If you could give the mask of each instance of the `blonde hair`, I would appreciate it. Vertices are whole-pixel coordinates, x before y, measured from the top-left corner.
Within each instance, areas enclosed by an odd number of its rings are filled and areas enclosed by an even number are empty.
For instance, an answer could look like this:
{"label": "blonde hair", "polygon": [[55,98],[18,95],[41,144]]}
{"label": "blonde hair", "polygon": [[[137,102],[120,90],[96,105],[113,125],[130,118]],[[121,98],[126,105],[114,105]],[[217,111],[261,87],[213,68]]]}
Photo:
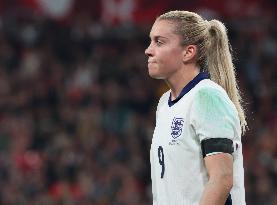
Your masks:
{"label": "blonde hair", "polygon": [[207,70],[209,72],[211,79],[225,89],[229,97],[237,109],[240,120],[242,132],[244,134],[247,128],[247,124],[239,89],[236,80],[235,69],[232,61],[231,48],[228,38],[226,28],[223,23],[217,20],[213,20],[209,21],[205,20],[199,15],[193,12],[185,11],[170,11],[159,16],[156,20],[166,20],[176,22],[176,28],[175,33],[182,37],[181,45],[190,45],[192,44],[197,46],[196,64],[203,70]]}

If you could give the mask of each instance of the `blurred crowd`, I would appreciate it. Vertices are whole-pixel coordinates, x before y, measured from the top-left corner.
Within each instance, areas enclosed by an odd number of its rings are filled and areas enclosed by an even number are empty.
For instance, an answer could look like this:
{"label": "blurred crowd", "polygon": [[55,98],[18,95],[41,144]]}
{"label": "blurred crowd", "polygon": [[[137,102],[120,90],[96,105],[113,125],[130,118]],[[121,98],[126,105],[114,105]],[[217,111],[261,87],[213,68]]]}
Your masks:
{"label": "blurred crowd", "polygon": [[[114,26],[103,24],[87,13],[78,13],[70,23],[62,23],[49,18],[41,17],[29,13],[22,15],[11,14],[1,18],[0,25],[0,205],[152,205],[149,155],[149,148],[154,127],[156,106],[160,95],[167,89],[163,82],[154,80],[148,77],[146,61],[144,50],[147,46],[150,24],[125,24]],[[221,19],[227,26],[234,54],[234,62],[237,68],[237,76],[247,114],[249,129],[243,139],[246,194],[247,204],[256,205],[277,205],[277,113],[276,109],[277,91],[277,39],[276,14],[257,10],[245,16],[235,16]],[[212,14],[202,11],[204,16]]]}

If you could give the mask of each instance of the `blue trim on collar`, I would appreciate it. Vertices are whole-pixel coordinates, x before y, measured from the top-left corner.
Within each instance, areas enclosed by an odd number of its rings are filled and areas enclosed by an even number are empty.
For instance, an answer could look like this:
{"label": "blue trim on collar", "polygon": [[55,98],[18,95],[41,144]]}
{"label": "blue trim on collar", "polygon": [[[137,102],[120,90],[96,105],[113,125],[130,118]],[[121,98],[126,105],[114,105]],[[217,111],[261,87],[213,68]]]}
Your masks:
{"label": "blue trim on collar", "polygon": [[183,88],[181,92],[177,98],[171,101],[171,92],[168,100],[168,104],[170,108],[172,106],[176,103],[187,93],[201,81],[205,79],[209,79],[209,75],[208,72],[201,72],[193,79]]}

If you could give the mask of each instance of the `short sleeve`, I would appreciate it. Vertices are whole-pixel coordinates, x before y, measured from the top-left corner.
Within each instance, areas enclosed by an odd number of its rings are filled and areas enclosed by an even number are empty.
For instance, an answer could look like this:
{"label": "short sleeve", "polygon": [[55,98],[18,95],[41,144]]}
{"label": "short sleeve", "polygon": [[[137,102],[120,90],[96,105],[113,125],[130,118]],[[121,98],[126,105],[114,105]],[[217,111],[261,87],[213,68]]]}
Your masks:
{"label": "short sleeve", "polygon": [[240,132],[239,120],[237,112],[235,107],[225,92],[215,88],[206,87],[198,90],[194,97],[191,109],[190,118],[190,123],[195,131],[198,140],[201,142],[202,150],[205,149],[210,150],[207,152],[226,152],[230,153],[233,145],[233,141]]}

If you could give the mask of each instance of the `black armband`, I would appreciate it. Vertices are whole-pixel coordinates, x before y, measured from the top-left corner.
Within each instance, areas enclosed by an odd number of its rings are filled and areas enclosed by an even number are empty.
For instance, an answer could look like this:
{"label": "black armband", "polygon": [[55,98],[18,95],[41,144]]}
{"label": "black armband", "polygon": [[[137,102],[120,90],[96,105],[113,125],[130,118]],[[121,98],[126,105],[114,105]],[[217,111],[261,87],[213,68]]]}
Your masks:
{"label": "black armband", "polygon": [[201,142],[201,146],[203,157],[203,158],[210,154],[218,152],[227,153],[232,154],[234,151],[233,145],[233,141],[231,139],[223,138],[208,138],[210,139],[206,139],[202,141]]}

